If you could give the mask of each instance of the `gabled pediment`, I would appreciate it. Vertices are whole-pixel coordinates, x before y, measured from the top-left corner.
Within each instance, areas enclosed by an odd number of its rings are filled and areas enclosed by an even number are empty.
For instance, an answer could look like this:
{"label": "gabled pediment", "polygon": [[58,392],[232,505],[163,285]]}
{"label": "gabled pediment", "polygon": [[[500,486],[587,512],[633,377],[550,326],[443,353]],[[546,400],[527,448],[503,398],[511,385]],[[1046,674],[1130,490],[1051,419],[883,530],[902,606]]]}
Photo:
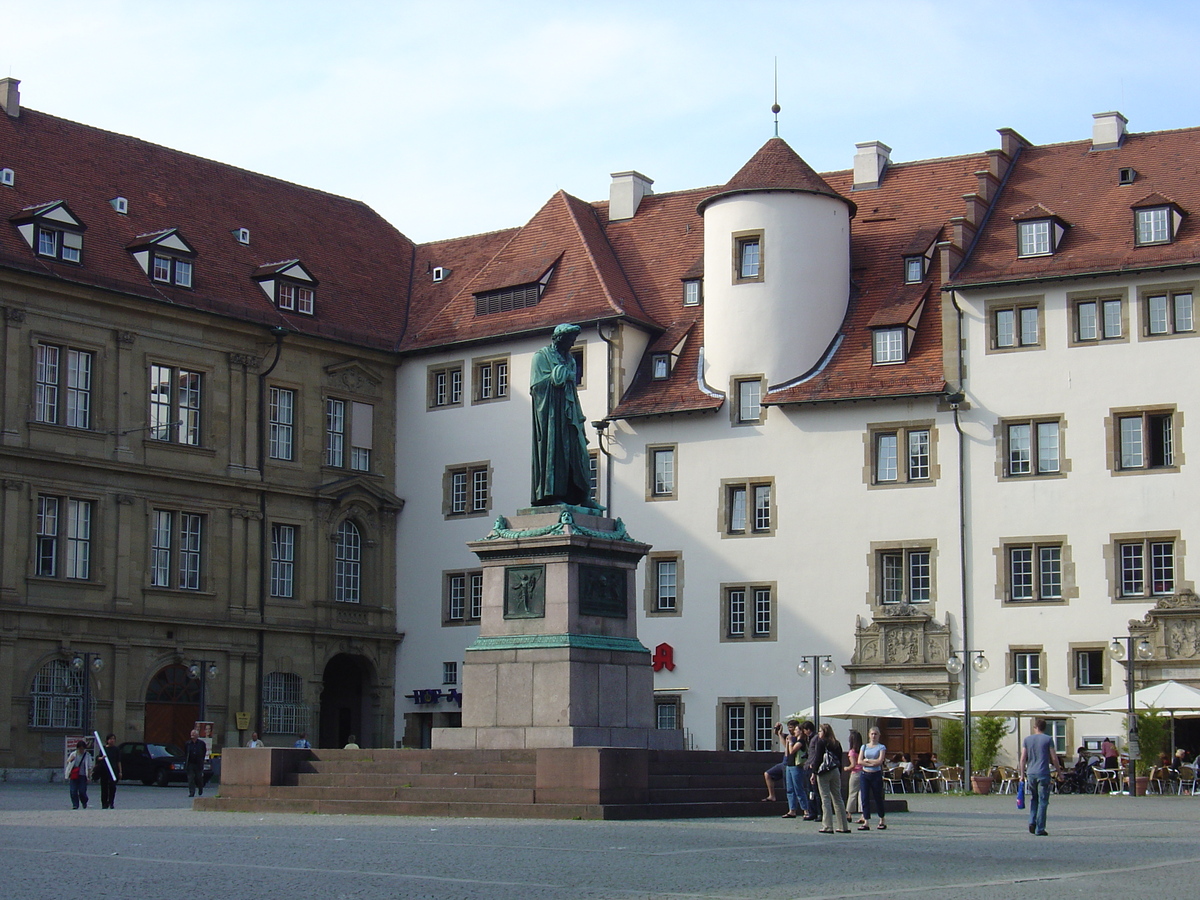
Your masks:
{"label": "gabled pediment", "polygon": [[139,235],[126,248],[132,252],[156,247],[172,251],[176,253],[191,256],[196,256],[197,252],[191,244],[183,237],[178,228],[168,228],[160,231]]}
{"label": "gabled pediment", "polygon": [[383,381],[382,375],[357,360],[351,360],[324,367],[330,381],[348,390],[362,393],[377,394],[379,388]]}
{"label": "gabled pediment", "polygon": [[373,509],[395,512],[399,512],[403,507],[405,501],[377,484],[377,479],[364,475],[354,475],[321,485],[317,490],[317,496],[322,499],[333,502],[341,506],[348,506],[357,502]]}
{"label": "gabled pediment", "polygon": [[74,229],[84,230],[86,227],[79,218],[72,213],[65,201],[57,200],[26,207],[9,219],[17,224],[36,220],[49,221]]}

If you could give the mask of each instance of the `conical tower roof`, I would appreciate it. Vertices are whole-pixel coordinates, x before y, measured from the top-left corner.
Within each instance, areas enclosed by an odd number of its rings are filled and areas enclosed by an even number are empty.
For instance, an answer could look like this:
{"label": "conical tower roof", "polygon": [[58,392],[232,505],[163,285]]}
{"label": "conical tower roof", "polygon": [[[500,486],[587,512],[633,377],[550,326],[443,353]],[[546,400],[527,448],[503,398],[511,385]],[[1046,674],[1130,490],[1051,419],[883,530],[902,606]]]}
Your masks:
{"label": "conical tower roof", "polygon": [[702,214],[706,206],[715,200],[742,193],[773,192],[800,192],[824,195],[842,201],[848,205],[852,217],[856,211],[856,205],[833,189],[781,138],[772,136],[720,191],[703,199],[696,210]]}

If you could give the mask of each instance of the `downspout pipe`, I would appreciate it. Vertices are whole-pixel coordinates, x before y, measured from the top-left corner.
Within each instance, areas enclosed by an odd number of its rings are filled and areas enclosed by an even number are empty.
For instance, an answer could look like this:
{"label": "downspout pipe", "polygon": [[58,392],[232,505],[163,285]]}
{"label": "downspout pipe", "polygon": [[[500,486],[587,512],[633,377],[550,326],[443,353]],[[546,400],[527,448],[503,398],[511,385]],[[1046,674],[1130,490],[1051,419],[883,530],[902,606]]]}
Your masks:
{"label": "downspout pipe", "polygon": [[955,390],[946,397],[952,408],[957,436],[958,464],[958,518],[960,565],[961,622],[962,633],[964,700],[964,769],[968,785],[972,772],[971,723],[971,673],[973,661],[965,651],[972,649],[971,638],[971,621],[969,597],[967,524],[966,469],[965,455],[966,441],[960,418],[960,404],[965,400],[964,383],[963,335],[964,314],[959,304],[955,293],[951,291],[949,296],[956,313],[957,325],[956,331],[957,383]]}
{"label": "downspout pipe", "polygon": [[599,450],[606,458],[604,470],[606,512],[610,519],[613,515],[612,490],[613,476],[612,455],[605,445],[604,436],[607,428],[611,421],[609,417],[613,407],[614,379],[614,362],[616,355],[615,340],[605,336],[601,321],[596,322],[597,335],[607,344],[606,357],[606,410],[604,419],[592,423],[597,431],[597,441]]}
{"label": "downspout pipe", "polygon": [[259,493],[260,530],[259,543],[260,576],[258,590],[260,626],[257,635],[256,659],[255,718],[256,729],[261,736],[263,730],[262,713],[262,696],[265,662],[265,630],[261,626],[265,624],[269,571],[269,537],[267,515],[267,491],[265,483],[265,461],[267,436],[267,416],[266,411],[267,379],[279,363],[284,339],[290,332],[282,326],[274,326],[269,330],[275,339],[274,356],[271,363],[258,377],[258,405],[257,418],[258,432],[257,465],[262,486]]}

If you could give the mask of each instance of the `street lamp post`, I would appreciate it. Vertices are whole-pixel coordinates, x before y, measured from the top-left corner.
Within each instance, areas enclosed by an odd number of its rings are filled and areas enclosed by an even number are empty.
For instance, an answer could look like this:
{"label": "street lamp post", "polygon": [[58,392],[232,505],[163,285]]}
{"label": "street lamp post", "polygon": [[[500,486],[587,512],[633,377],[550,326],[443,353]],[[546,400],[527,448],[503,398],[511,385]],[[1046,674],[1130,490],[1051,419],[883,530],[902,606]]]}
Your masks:
{"label": "street lamp post", "polygon": [[1111,657],[1118,661],[1126,659],[1127,718],[1127,770],[1126,774],[1129,797],[1136,797],[1135,778],[1135,759],[1140,757],[1140,743],[1138,737],[1138,727],[1135,706],[1135,669],[1137,660],[1147,660],[1153,658],[1153,650],[1148,640],[1144,638],[1134,647],[1134,635],[1114,637],[1108,649]]}
{"label": "street lamp post", "polygon": [[206,713],[207,693],[207,678],[216,677],[219,671],[214,661],[208,660],[195,660],[189,667],[188,672],[190,677],[199,681],[200,694],[199,705],[199,721],[207,721]]}
{"label": "street lamp post", "polygon": [[968,780],[972,777],[971,718],[971,678],[970,671],[964,667],[964,658],[970,660],[970,669],[974,669],[976,673],[984,673],[990,665],[982,650],[963,650],[961,651],[951,651],[945,666],[947,671],[953,675],[961,673],[964,690],[964,764],[963,769]]}
{"label": "street lamp post", "polygon": [[820,726],[820,679],[822,675],[830,676],[834,674],[836,670],[830,655],[803,655],[797,667],[798,674],[803,677],[814,675],[813,692],[813,713],[812,718],[815,725]]}
{"label": "street lamp post", "polygon": [[81,726],[85,737],[91,734],[92,729],[90,718],[92,702],[91,691],[91,673],[100,671],[103,667],[103,659],[97,654],[89,652],[76,654],[71,661],[72,668],[81,673],[82,681],[82,697]]}

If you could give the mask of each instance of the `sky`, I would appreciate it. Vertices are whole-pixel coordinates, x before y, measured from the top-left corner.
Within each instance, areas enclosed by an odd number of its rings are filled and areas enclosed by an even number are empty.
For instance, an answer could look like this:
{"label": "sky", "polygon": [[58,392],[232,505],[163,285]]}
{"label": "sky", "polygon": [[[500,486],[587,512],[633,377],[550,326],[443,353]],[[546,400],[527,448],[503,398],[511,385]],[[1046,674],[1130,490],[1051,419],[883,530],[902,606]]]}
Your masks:
{"label": "sky", "polygon": [[1120,110],[1134,132],[1200,126],[1200,4],[1190,0],[1037,0],[890,0],[740,0],[733,2],[666,0],[434,0],[285,0],[57,0],[47,3],[0,0],[0,74],[19,78],[23,106],[363,201],[420,243],[524,224],[559,188],[588,201],[607,199],[610,173],[634,169],[653,179],[657,193],[725,183],[775,131],[770,109],[778,83],[779,134],[820,173],[851,167],[856,142],[883,140],[896,162],[980,152],[1000,145],[995,129],[1009,126],[1037,144],[1090,139],[1093,113]]}

